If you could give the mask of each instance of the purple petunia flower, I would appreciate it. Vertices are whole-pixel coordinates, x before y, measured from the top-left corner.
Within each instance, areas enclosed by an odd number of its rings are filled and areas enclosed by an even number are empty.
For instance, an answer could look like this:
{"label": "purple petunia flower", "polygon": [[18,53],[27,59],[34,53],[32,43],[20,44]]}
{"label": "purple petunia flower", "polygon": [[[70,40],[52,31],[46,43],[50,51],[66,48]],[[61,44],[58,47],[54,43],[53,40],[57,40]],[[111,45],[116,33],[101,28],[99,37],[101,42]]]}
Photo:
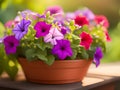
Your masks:
{"label": "purple petunia flower", "polygon": [[75,15],[82,15],[86,17],[90,20],[94,20],[95,16],[93,12],[87,8],[85,8],[81,10],[77,10],[75,13]]}
{"label": "purple petunia flower", "polygon": [[100,59],[102,59],[103,55],[102,51],[100,47],[97,47],[95,52],[94,55],[94,60],[93,61],[96,65],[96,67],[98,67],[100,63]]}
{"label": "purple petunia flower", "polygon": [[72,56],[73,54],[72,50],[70,46],[70,41],[66,40],[65,40],[61,39],[63,40],[58,40],[57,43],[58,44],[54,46],[52,50],[52,53],[58,56],[59,59],[63,60],[68,56]]}
{"label": "purple petunia flower", "polygon": [[56,28],[52,28],[51,30],[50,28],[49,34],[47,34],[44,38],[45,43],[46,42],[50,42],[52,45],[56,45],[57,43],[56,39],[57,40],[60,40],[64,38],[63,34]]}
{"label": "purple petunia flower", "polygon": [[34,27],[34,28],[36,31],[36,37],[38,38],[44,36],[46,36],[48,34],[51,27],[51,25],[46,23],[47,22],[37,22]]}
{"label": "purple petunia flower", "polygon": [[21,22],[17,24],[13,30],[14,35],[15,33],[15,38],[19,40],[24,37],[24,35],[28,32],[28,28],[31,23],[31,22],[32,21],[23,19],[22,21],[21,19]]}
{"label": "purple petunia flower", "polygon": [[8,36],[6,37],[5,37],[3,42],[5,46],[6,55],[7,54],[12,54],[16,53],[17,46],[19,45],[19,41],[14,37],[16,36]]}
{"label": "purple petunia flower", "polygon": [[70,29],[67,27],[61,27],[61,33],[64,35],[68,33],[69,31],[70,33]]}

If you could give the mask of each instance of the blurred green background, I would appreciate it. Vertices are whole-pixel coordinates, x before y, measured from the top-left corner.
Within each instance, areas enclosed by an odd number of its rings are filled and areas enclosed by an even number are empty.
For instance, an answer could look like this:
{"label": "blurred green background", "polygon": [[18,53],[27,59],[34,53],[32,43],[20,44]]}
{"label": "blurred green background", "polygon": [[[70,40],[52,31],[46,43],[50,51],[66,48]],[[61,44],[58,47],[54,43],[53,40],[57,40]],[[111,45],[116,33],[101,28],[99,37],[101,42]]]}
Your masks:
{"label": "blurred green background", "polygon": [[9,20],[14,19],[15,15],[16,17],[17,12],[23,10],[28,9],[32,9],[30,10],[36,11],[40,13],[42,13],[48,6],[57,5],[61,6],[64,10],[66,12],[71,12],[76,10],[83,6],[87,7],[92,10],[95,14],[101,14],[105,15],[108,19],[110,23],[109,33],[112,39],[112,41],[107,44],[107,52],[104,57],[102,61],[103,62],[111,62],[120,61],[120,29],[120,0],[0,0],[0,22],[4,23]]}

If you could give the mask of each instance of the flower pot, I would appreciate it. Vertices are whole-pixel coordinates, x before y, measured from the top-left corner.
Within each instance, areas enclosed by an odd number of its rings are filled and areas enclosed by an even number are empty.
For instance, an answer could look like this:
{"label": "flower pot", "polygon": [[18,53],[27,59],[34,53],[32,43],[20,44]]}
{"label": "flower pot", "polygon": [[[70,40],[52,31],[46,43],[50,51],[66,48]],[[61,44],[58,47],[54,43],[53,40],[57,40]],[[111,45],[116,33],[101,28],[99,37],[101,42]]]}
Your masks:
{"label": "flower pot", "polygon": [[49,66],[43,62],[41,61],[32,61],[30,62],[28,61],[24,58],[19,58],[19,62],[21,65],[25,74],[27,81],[38,83],[45,84],[62,84],[69,83],[78,82],[82,81],[87,72],[88,69],[92,61],[93,60],[57,60],[50,66]]}

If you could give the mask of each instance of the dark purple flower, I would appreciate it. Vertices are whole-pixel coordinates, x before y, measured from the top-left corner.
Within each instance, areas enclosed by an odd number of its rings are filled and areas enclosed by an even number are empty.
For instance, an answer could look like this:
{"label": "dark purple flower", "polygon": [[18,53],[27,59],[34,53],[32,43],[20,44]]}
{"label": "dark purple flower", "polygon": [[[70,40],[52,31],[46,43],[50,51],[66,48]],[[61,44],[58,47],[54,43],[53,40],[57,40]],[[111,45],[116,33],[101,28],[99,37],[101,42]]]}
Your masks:
{"label": "dark purple flower", "polygon": [[49,10],[50,12],[51,15],[56,14],[59,16],[63,15],[63,9],[59,6],[50,6],[52,7],[48,7],[45,12],[46,14]]}
{"label": "dark purple flower", "polygon": [[72,50],[70,46],[70,42],[67,40],[65,40],[61,39],[63,40],[58,40],[56,45],[53,47],[52,52],[53,54],[57,55],[59,59],[63,60],[68,56],[72,56],[73,54]]}
{"label": "dark purple flower", "polygon": [[26,20],[24,19],[22,20],[21,21],[21,22],[17,24],[13,30],[14,35],[15,33],[15,38],[19,40],[23,37],[24,37],[24,35],[28,32],[28,28],[31,23],[30,20]]}
{"label": "dark purple flower", "polygon": [[95,52],[94,55],[94,60],[93,61],[96,65],[96,67],[98,67],[100,63],[101,58],[102,60],[103,55],[102,51],[100,47],[97,47]]}
{"label": "dark purple flower", "polygon": [[51,27],[51,25],[46,23],[47,22],[37,22],[34,27],[34,28],[36,31],[36,37],[38,38],[44,36],[46,36],[48,34]]}
{"label": "dark purple flower", "polygon": [[6,55],[7,54],[12,54],[16,53],[17,46],[19,45],[19,41],[14,37],[16,36],[8,36],[6,37],[5,37],[3,42],[5,46]]}
{"label": "dark purple flower", "polygon": [[64,35],[68,33],[66,32],[70,32],[70,29],[67,27],[61,27],[61,33]]}

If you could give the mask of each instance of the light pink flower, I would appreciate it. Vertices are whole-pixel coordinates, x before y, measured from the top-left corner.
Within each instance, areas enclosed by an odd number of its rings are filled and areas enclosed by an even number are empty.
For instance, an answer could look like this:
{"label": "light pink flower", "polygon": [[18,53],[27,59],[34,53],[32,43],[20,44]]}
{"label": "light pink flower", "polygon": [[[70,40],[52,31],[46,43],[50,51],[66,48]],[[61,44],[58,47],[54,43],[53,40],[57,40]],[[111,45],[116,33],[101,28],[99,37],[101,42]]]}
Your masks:
{"label": "light pink flower", "polygon": [[44,38],[44,40],[47,44],[49,41],[52,45],[56,45],[57,44],[57,40],[60,40],[64,38],[64,35],[56,28],[51,28],[49,32],[49,34],[47,34]]}

